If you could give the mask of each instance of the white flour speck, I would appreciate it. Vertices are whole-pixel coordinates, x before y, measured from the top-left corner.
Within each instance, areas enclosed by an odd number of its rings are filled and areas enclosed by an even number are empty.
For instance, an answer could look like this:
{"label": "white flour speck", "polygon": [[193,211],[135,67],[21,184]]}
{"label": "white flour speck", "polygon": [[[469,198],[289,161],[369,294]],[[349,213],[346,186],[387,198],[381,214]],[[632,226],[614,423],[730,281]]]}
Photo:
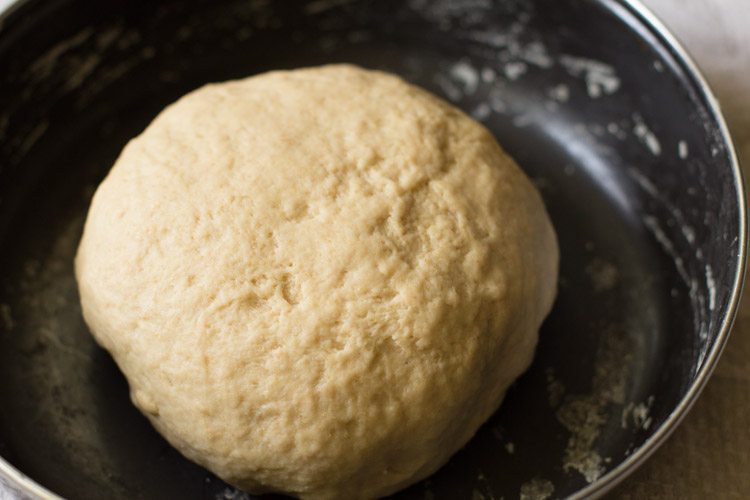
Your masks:
{"label": "white flour speck", "polygon": [[554,492],[554,486],[552,482],[548,480],[537,478],[535,478],[521,485],[519,500],[544,500],[550,497]]}
{"label": "white flour speck", "polygon": [[595,258],[586,268],[585,270],[592,284],[594,291],[598,293],[609,291],[616,287],[619,280],[619,272],[617,267],[610,263],[597,258]]}
{"label": "white flour speck", "polygon": [[463,97],[463,93],[453,81],[442,74],[438,74],[434,80],[435,82],[449,99],[454,102],[459,101]]}
{"label": "white flour speck", "polygon": [[527,72],[528,66],[523,62],[514,61],[516,62],[510,62],[504,65],[503,70],[504,73],[509,80],[516,80],[520,77]]}
{"label": "white flour speck", "polygon": [[631,418],[634,406],[634,402],[630,402],[622,409],[621,420],[621,429],[627,429],[629,425],[629,419]]}
{"label": "white flour speck", "polygon": [[648,430],[652,423],[652,419],[650,415],[650,410],[654,401],[654,396],[649,396],[646,401],[636,404],[630,403],[623,411],[623,428],[627,427],[626,423],[628,412],[632,418],[632,421],[636,429]]}
{"label": "white flour speck", "polygon": [[623,140],[627,139],[628,135],[626,131],[616,122],[610,122],[607,126],[607,131],[612,135],[618,139]]}
{"label": "white flour speck", "polygon": [[564,84],[558,84],[549,91],[548,95],[553,99],[558,102],[568,102],[570,95],[570,90],[568,86]]}
{"label": "white flour speck", "polygon": [[216,500],[250,500],[250,496],[246,493],[240,491],[234,488],[227,487],[221,492],[215,495]]}
{"label": "white flour speck", "polygon": [[487,67],[483,67],[480,73],[482,81],[486,83],[490,83],[494,81],[496,76],[494,69]]}
{"label": "white flour speck", "polygon": [[620,87],[620,80],[612,66],[595,60],[565,55],[560,58],[560,62],[570,75],[579,78],[583,78],[586,84],[588,94],[592,98],[597,98],[615,93]]}
{"label": "white flour speck", "polygon": [[40,80],[45,78],[52,74],[57,68],[59,60],[69,51],[83,44],[94,32],[93,28],[88,28],[75,35],[59,43],[49,50],[35,61],[30,67],[31,73]]}
{"label": "white flour speck", "polygon": [[634,179],[641,188],[651,196],[655,198],[659,198],[660,194],[656,186],[646,177],[640,172],[634,168],[629,168],[627,172],[630,177]]}
{"label": "white flour speck", "polygon": [[487,499],[483,493],[476,489],[473,489],[472,494],[471,500],[487,500]]}
{"label": "white flour speck", "polygon": [[48,127],[49,123],[45,120],[43,120],[36,124],[32,130],[28,133],[26,137],[18,148],[18,152],[20,155],[24,155],[30,151],[31,149],[44,134]]}
{"label": "white flour speck", "polygon": [[476,69],[468,63],[464,61],[460,61],[451,68],[450,73],[451,77],[461,85],[465,94],[470,95],[476,91],[479,80],[479,75]]}
{"label": "white flour speck", "polygon": [[554,62],[548,53],[545,46],[540,41],[534,41],[521,48],[519,55],[521,59],[533,65],[543,68],[549,68],[553,66]]}
{"label": "white flour speck", "polygon": [[709,309],[714,311],[716,299],[716,285],[713,273],[712,267],[708,264],[706,264],[705,274],[706,278],[706,284],[709,294]]}
{"label": "white flour speck", "polygon": [[513,38],[512,32],[481,31],[473,30],[467,33],[469,39],[494,48],[504,48],[510,45]]}
{"label": "white flour speck", "polygon": [[687,159],[689,155],[689,150],[687,142],[683,140],[681,140],[678,144],[678,154],[680,159]]}
{"label": "white flour speck", "polygon": [[690,276],[685,267],[684,262],[677,252],[673,243],[660,226],[658,219],[651,215],[647,215],[642,218],[645,225],[665,252],[671,257],[675,265],[677,271],[684,283],[688,286],[691,291],[691,296],[697,289],[697,283]]}
{"label": "white flour speck", "polygon": [[633,132],[650,151],[653,155],[657,156],[661,154],[661,144],[656,136],[646,124],[641,116],[637,114],[633,114],[634,124]]}
{"label": "white flour speck", "polygon": [[[686,224],[682,224],[681,229],[682,233],[685,238],[690,244],[694,244],[696,236],[695,235],[695,230],[691,227]],[[696,256],[700,259],[700,255],[696,252]]]}
{"label": "white flour speck", "polygon": [[478,105],[471,113],[472,117],[480,121],[482,121],[489,117],[492,113],[492,109],[490,108],[489,104],[483,102]]}
{"label": "white flour speck", "polygon": [[66,79],[65,86],[66,90],[72,90],[80,86],[86,79],[96,68],[99,64],[101,58],[99,54],[91,53],[76,59],[76,62],[70,65],[68,69],[68,75]]}

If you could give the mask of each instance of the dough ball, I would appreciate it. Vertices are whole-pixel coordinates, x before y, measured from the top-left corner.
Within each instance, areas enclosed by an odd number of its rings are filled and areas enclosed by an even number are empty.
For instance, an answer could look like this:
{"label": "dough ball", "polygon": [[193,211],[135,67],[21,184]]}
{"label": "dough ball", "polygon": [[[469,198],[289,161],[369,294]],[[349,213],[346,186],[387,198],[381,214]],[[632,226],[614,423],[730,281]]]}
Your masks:
{"label": "dough ball", "polygon": [[538,192],[486,129],[456,108],[392,75],[344,65],[273,72],[237,81],[205,86],[165,109],[142,134],[127,145],[94,196],[75,263],[84,316],[96,340],[109,351],[129,381],[132,400],[165,438],[187,457],[248,492],[277,491],[306,498],[347,499],[384,496],[431,474],[472,437],[479,426],[497,409],[509,384],[530,365],[540,324],[549,311],[556,293],[558,250],[554,233]]}

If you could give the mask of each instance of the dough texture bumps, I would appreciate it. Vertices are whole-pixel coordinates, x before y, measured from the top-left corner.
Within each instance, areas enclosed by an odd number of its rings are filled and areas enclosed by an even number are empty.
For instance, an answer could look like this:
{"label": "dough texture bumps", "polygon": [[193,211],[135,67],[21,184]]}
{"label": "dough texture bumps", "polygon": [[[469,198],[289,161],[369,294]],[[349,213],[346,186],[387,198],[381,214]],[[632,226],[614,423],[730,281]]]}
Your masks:
{"label": "dough texture bumps", "polygon": [[555,235],[538,192],[486,129],[454,107],[392,75],[342,64],[317,68],[275,72],[200,88],[168,107],[126,147],[94,196],[76,259],[76,272],[85,319],[97,341],[109,351],[129,381],[132,401],[166,439],[187,457],[249,492],[279,491],[305,498],[368,498],[389,494],[431,474],[471,438],[481,424],[497,409],[509,384],[530,365],[541,322],[549,312],[556,292],[558,253]]}

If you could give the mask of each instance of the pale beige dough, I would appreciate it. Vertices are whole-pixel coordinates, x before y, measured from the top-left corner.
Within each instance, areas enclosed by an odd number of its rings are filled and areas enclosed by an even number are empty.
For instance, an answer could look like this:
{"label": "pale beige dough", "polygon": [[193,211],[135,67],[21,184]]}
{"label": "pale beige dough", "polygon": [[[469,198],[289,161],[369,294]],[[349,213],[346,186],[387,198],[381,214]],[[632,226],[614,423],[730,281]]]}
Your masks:
{"label": "pale beige dough", "polygon": [[394,76],[343,65],[262,74],[248,79],[202,87],[165,109],[142,134],[129,143],[94,196],[75,264],[84,316],[98,342],[111,353],[130,383],[132,400],[176,449],[231,483],[252,492],[279,491],[306,498],[350,499],[383,496],[431,474],[472,437],[479,426],[497,409],[509,384],[530,365],[539,328],[556,294],[558,251],[554,232],[537,191],[485,128],[448,104]]}

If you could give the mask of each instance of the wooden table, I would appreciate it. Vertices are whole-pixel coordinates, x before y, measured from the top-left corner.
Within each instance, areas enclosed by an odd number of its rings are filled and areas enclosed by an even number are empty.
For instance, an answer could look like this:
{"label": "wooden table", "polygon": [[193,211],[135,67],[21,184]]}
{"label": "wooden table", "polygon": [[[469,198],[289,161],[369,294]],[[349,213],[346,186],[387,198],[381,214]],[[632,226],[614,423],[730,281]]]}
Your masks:
{"label": "wooden table", "polygon": [[[746,293],[733,331],[725,351],[712,378],[691,412],[669,440],[636,474],[609,496],[614,499],[750,499],[750,294]],[[739,151],[746,178],[750,177],[750,66],[750,0],[643,0],[684,44],[705,74],[718,97]]]}

